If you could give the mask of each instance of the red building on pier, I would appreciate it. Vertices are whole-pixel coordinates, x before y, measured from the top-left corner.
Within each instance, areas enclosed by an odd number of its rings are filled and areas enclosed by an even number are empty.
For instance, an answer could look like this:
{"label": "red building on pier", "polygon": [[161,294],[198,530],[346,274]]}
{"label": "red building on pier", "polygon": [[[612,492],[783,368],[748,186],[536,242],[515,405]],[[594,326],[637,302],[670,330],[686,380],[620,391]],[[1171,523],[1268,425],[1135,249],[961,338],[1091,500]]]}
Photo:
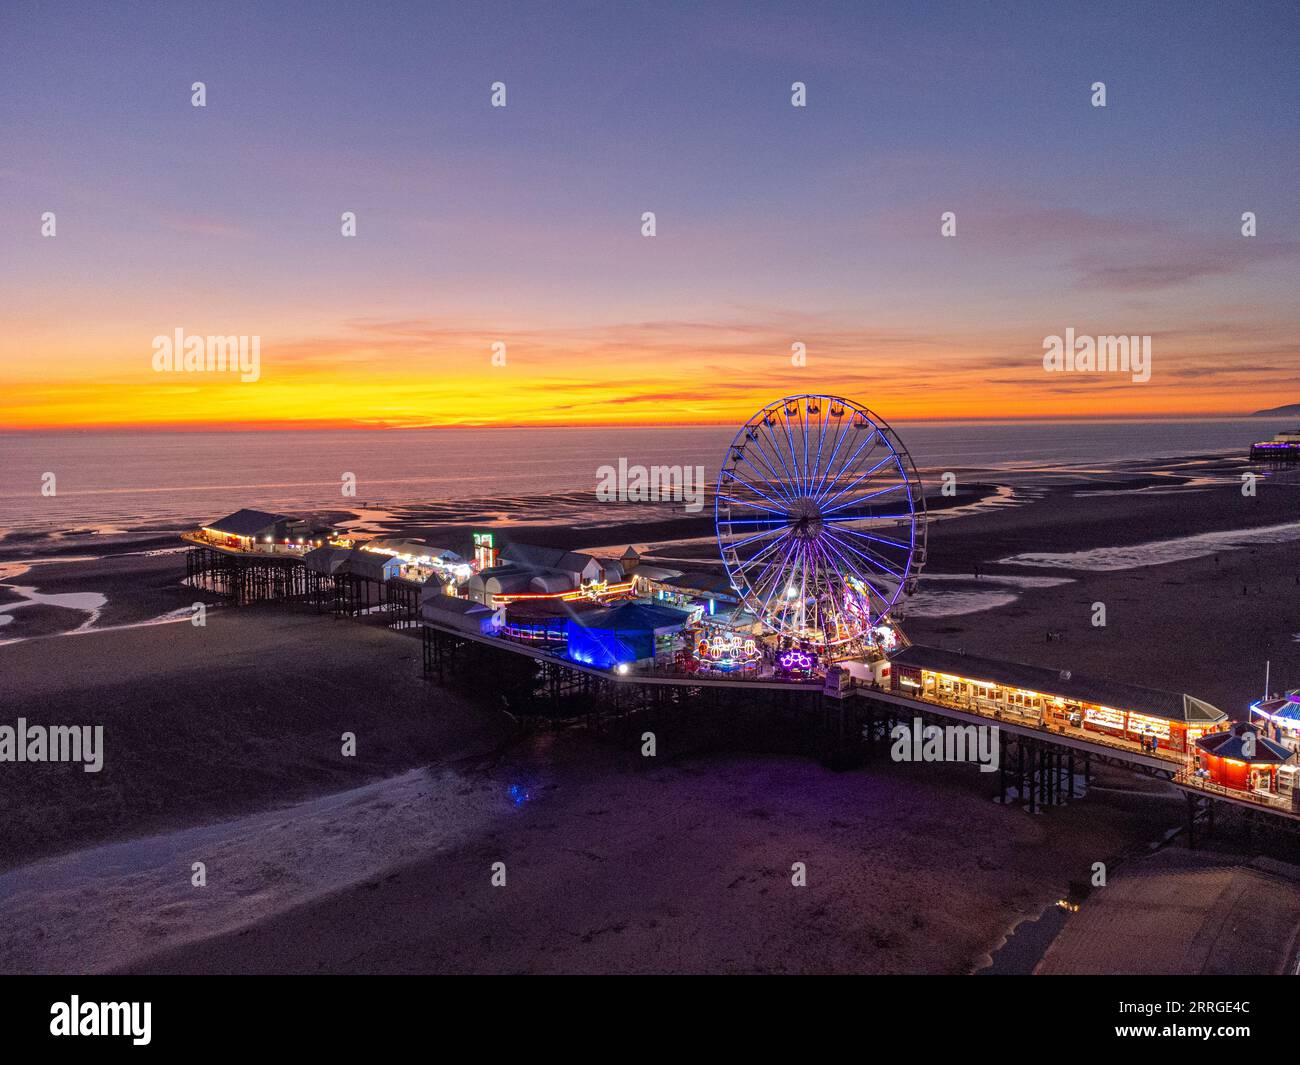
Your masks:
{"label": "red building on pier", "polygon": [[1241,721],[1233,725],[1230,730],[1202,736],[1195,741],[1195,752],[1198,764],[1211,783],[1233,790],[1271,795],[1278,794],[1278,769],[1293,758],[1294,752],[1263,735],[1259,726]]}

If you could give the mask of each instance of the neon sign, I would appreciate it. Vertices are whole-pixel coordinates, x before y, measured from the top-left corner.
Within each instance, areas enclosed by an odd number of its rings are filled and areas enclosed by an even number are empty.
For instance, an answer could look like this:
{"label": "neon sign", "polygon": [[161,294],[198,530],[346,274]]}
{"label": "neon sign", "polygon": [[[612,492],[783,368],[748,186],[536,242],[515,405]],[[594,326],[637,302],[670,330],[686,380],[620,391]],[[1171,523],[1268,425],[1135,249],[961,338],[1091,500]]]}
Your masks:
{"label": "neon sign", "polygon": [[728,635],[714,634],[711,639],[701,639],[697,646],[697,655],[702,659],[718,662],[743,662],[753,660],[760,656],[755,640],[751,637],[745,638],[735,632]]}
{"label": "neon sign", "polygon": [[810,653],[797,648],[791,648],[782,653],[779,657],[778,661],[781,668],[790,671],[807,671],[812,669],[815,663],[815,656]]}
{"label": "neon sign", "polygon": [[473,536],[474,552],[474,565],[479,571],[493,567],[496,563],[497,551],[494,546],[494,534],[490,532],[474,532]]}

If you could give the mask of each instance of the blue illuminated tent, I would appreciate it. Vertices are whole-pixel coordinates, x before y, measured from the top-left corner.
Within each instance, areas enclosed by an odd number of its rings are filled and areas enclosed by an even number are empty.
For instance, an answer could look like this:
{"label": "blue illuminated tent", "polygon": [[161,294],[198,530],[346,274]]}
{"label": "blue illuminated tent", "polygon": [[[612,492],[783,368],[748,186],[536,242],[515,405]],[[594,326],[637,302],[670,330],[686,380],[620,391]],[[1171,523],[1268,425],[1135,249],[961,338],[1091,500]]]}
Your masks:
{"label": "blue illuminated tent", "polygon": [[633,602],[629,602],[587,613],[579,619],[570,619],[567,624],[567,656],[575,662],[600,668],[610,668],[621,664],[654,659],[656,637],[681,632],[688,620],[690,613],[669,607]]}

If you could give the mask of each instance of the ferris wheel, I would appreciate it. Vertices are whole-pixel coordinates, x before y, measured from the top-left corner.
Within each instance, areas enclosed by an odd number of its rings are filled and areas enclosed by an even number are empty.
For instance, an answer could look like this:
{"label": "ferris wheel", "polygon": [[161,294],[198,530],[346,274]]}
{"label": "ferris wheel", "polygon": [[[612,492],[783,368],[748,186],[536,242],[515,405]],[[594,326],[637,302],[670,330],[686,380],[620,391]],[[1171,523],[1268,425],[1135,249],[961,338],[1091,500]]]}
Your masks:
{"label": "ferris wheel", "polygon": [[871,636],[886,621],[901,595],[912,592],[925,557],[925,503],[919,479],[907,449],[884,420],[853,401],[825,395],[798,395],[770,403],[746,422],[735,436],[719,476],[715,505],[716,527],[723,564],[746,607],[769,628],[782,635],[828,647]]}

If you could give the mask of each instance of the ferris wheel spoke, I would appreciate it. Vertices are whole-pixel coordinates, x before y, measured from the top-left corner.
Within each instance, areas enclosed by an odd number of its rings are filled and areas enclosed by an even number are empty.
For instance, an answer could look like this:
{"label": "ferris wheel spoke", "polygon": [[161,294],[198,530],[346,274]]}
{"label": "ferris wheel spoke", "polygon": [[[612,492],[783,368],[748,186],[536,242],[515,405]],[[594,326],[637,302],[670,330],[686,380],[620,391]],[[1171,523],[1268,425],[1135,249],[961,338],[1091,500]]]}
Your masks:
{"label": "ferris wheel spoke", "polygon": [[866,582],[862,589],[854,588],[853,593],[860,598],[862,611],[865,615],[865,628],[873,627],[889,614],[891,607],[890,599],[884,596],[870,584]]}
{"label": "ferris wheel spoke", "polygon": [[[772,585],[767,594],[763,599],[760,610],[756,612],[761,621],[766,614],[768,606],[775,591],[785,586],[782,577],[793,546],[793,542],[786,544],[786,549],[781,561],[781,567],[775,574],[777,579],[773,580]],[[762,592],[762,584],[755,585],[755,598]],[[763,578],[766,579],[766,570]]]}
{"label": "ferris wheel spoke", "polygon": [[874,424],[864,426],[855,418],[850,427],[852,435],[851,439],[852,443],[847,452],[841,460],[841,464],[833,479],[832,483],[838,480],[855,462],[864,449],[869,447],[868,456],[874,451],[880,441],[880,434],[878,429]]}
{"label": "ferris wheel spoke", "polygon": [[786,596],[796,613],[796,620],[799,628],[806,628],[808,620],[808,610],[807,606],[808,592],[806,549],[806,543],[800,542],[796,545],[795,558],[795,569],[798,573],[799,586],[796,595],[792,597],[790,592],[795,590],[792,582],[786,589]]}
{"label": "ferris wheel spoke", "polygon": [[724,475],[729,479],[749,489],[762,499],[767,501],[767,505],[762,504],[736,496],[720,495],[719,498],[729,502],[764,510],[786,517],[789,513],[787,507],[782,505],[783,501],[773,498],[729,471]]}
{"label": "ferris wheel spoke", "polygon": [[763,453],[771,462],[774,472],[779,468],[780,474],[775,474],[789,491],[790,497],[794,498],[796,493],[791,472],[773,428],[775,415],[768,411],[759,421],[757,428],[759,438],[765,445]]}
{"label": "ferris wheel spoke", "polygon": [[[780,498],[787,502],[793,501],[793,497],[786,488],[778,475],[770,469],[766,471],[759,470],[742,450],[737,452],[742,460],[757,474],[758,479],[767,483],[769,488],[773,489]],[[731,475],[735,476],[734,469]]]}
{"label": "ferris wheel spoke", "polygon": [[[748,461],[748,452],[752,451],[762,463],[764,468],[760,473],[761,478],[768,479],[786,495],[781,477],[762,446],[761,429],[761,423],[757,425],[747,424],[743,431],[746,441],[742,451]],[[751,468],[757,469],[751,461]]]}
{"label": "ferris wheel spoke", "polygon": [[840,423],[837,427],[833,448],[825,470],[821,474],[814,488],[814,497],[820,496],[824,486],[826,478],[834,467],[835,460],[844,438],[844,419],[841,415]]}
{"label": "ferris wheel spoke", "polygon": [[876,514],[866,514],[862,515],[842,515],[831,517],[822,515],[820,520],[824,523],[873,522],[895,521],[910,518],[908,514],[881,515]]}
{"label": "ferris wheel spoke", "polygon": [[852,478],[857,472],[867,467],[883,440],[879,433],[873,430],[870,434],[860,439],[855,439],[842,456],[839,468],[829,477],[823,489],[819,494],[819,498],[823,498],[841,486],[846,478]]}
{"label": "ferris wheel spoke", "polygon": [[831,538],[848,550],[853,552],[866,564],[901,582],[905,579],[905,574],[894,569],[883,556],[869,548],[860,548],[849,541],[841,540],[833,535]]}
{"label": "ferris wheel spoke", "polygon": [[732,445],[715,495],[715,522],[723,564],[746,609],[770,630],[829,646],[857,638],[876,619],[889,613],[913,573],[914,554],[924,548],[924,525],[918,534],[918,509],[923,515],[924,501],[911,460],[890,428],[864,407],[836,397],[801,394],[768,405],[743,426]]}
{"label": "ferris wheel spoke", "polygon": [[795,461],[800,474],[802,486],[801,494],[807,496],[809,492],[811,481],[810,452],[810,424],[806,400],[797,405],[796,420],[793,427],[798,435],[795,442],[798,449],[801,443],[802,456]]}
{"label": "ferris wheel spoke", "polygon": [[855,535],[904,550],[910,550],[911,545],[903,541],[895,540],[878,533],[874,534],[870,534],[861,529],[856,528],[852,528],[848,530],[841,530],[851,532]]}
{"label": "ferris wheel spoke", "polygon": [[758,475],[761,480],[765,480],[784,498],[792,501],[795,497],[789,490],[781,474],[777,472],[776,464],[772,463],[762,444],[761,431],[763,427],[760,419],[759,425],[747,425],[742,432],[748,441],[754,445],[753,448],[766,470],[761,472],[749,459],[744,444],[737,448],[733,441],[733,447]]}
{"label": "ferris wheel spoke", "polygon": [[[873,606],[870,593],[858,582],[841,582],[835,586],[835,595],[827,597],[828,617],[825,626],[827,643],[840,643],[859,635],[871,626],[871,619],[878,613]],[[827,565],[837,565],[833,561]]]}
{"label": "ferris wheel spoke", "polygon": [[857,558],[859,564],[865,566],[868,570],[899,581],[903,580],[905,575],[891,566],[889,560],[869,548],[856,546],[852,541],[844,539],[834,534],[829,534],[829,539],[840,548],[842,552],[849,552]]}
{"label": "ferris wheel spoke", "polygon": [[783,408],[784,422],[784,433],[791,460],[790,468],[793,472],[796,490],[801,496],[804,492],[804,487],[792,434],[790,430],[789,417]]}
{"label": "ferris wheel spoke", "polygon": [[794,402],[794,416],[797,420],[794,426],[803,442],[803,458],[801,462],[797,444],[790,426],[790,414],[785,415],[785,436],[790,442],[790,451],[794,459],[794,468],[800,477],[800,495],[807,495],[807,476],[809,476],[809,427],[807,427],[807,410],[797,398]]}
{"label": "ferris wheel spoke", "polygon": [[828,552],[835,556],[838,565],[850,569],[859,580],[875,595],[882,605],[881,609],[877,614],[884,614],[893,603],[893,598],[883,594],[857,566],[851,557],[828,545]]}
{"label": "ferris wheel spoke", "polygon": [[905,580],[905,574],[896,569],[874,553],[862,551],[848,543],[845,548],[850,551],[856,556],[857,564],[866,571],[876,573],[879,578],[901,585]]}
{"label": "ferris wheel spoke", "polygon": [[768,529],[727,545],[730,550],[735,551],[751,543],[755,543],[765,538],[775,534],[780,535],[784,535],[786,529],[782,527],[772,527]]}
{"label": "ferris wheel spoke", "polygon": [[826,415],[822,414],[822,409],[819,405],[816,417],[816,425],[818,425],[818,434],[816,434],[816,455],[814,456],[813,469],[809,476],[809,488],[815,484],[822,471],[822,448],[826,440]]}
{"label": "ferris wheel spoke", "polygon": [[867,457],[875,450],[877,434],[874,427],[868,428],[863,436],[863,427],[853,420],[850,425],[850,434],[847,439],[848,447],[842,454],[839,469],[833,470],[829,483],[833,488],[867,447]]}
{"label": "ferris wheel spoke", "polygon": [[[873,536],[858,529],[837,529],[836,533],[840,540],[878,558],[882,567],[897,566],[906,569],[907,565],[906,558],[911,550],[911,545],[901,541]],[[895,576],[901,577],[901,573],[894,573]]]}
{"label": "ferris wheel spoke", "polygon": [[[828,621],[833,621],[836,616],[836,601],[840,594],[838,574],[827,565],[827,560],[823,545],[815,540],[810,546],[813,562],[814,584],[821,592],[817,605],[817,627],[824,629]],[[831,603],[831,609],[827,610],[823,604]]]}
{"label": "ferris wheel spoke", "polygon": [[[878,431],[874,429],[865,439],[859,443],[850,455],[842,460],[840,469],[835,475],[817,498],[819,505],[824,505],[828,495],[837,485],[865,448],[870,444],[871,450],[864,462],[868,460],[875,449]],[[844,491],[842,489],[829,498],[836,498]],[[866,472],[870,474],[881,467],[879,465]]]}
{"label": "ferris wheel spoke", "polygon": [[[899,553],[905,554],[911,550],[911,544],[864,529],[846,526],[835,528],[834,533],[850,543],[861,543],[878,544],[885,549],[891,549],[888,554]],[[864,550],[874,551],[880,555],[880,549],[864,547]]]}
{"label": "ferris wheel spoke", "polygon": [[764,418],[761,424],[766,431],[771,451],[784,473],[785,477],[785,483],[790,491],[790,497],[792,501],[798,494],[798,483],[797,478],[784,458],[778,437]]}
{"label": "ferris wheel spoke", "polygon": [[793,447],[793,465],[800,479],[800,495],[806,494],[807,463],[806,448],[807,441],[806,418],[801,402],[796,399],[794,416],[787,415],[785,421],[787,438],[791,440]]}
{"label": "ferris wheel spoke", "polygon": [[857,495],[836,507],[828,505],[858,485],[869,479],[889,462],[893,456],[887,456],[871,468],[861,473],[851,482],[832,495],[818,500],[817,504],[821,514],[833,513],[842,508],[895,489],[897,485],[866,495]]}
{"label": "ferris wheel spoke", "polygon": [[882,488],[862,495],[856,495],[845,501],[833,507],[822,507],[820,512],[823,517],[835,514],[847,508],[855,506],[899,490],[905,486],[900,481]]}
{"label": "ferris wheel spoke", "polygon": [[[788,551],[775,558],[765,565],[757,576],[751,579],[742,572],[741,577],[747,592],[746,603],[759,619],[764,618],[768,602],[771,598],[771,590],[781,585],[781,574],[786,564],[785,557]],[[775,571],[770,569],[770,565],[776,565]]]}

